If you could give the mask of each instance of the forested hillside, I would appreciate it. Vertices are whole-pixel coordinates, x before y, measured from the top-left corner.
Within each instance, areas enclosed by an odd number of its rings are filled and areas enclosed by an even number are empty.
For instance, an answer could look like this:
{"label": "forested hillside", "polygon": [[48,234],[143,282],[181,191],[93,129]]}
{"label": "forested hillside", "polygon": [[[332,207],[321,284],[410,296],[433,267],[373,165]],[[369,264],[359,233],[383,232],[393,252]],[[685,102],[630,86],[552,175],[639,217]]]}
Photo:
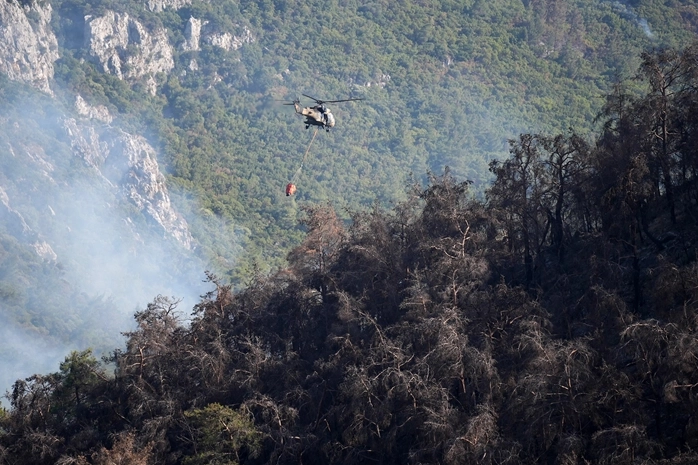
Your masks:
{"label": "forested hillside", "polygon": [[[185,314],[202,290],[201,280],[207,268],[239,290],[257,273],[265,274],[286,266],[286,254],[301,242],[306,228],[299,224],[302,207],[329,202],[342,219],[375,203],[386,208],[405,199],[405,186],[449,167],[456,180],[472,180],[471,190],[480,197],[491,181],[489,161],[507,156],[507,140],[529,132],[552,134],[569,131],[593,138],[600,128],[593,123],[614,83],[624,79],[631,95],[639,96],[645,89],[633,80],[643,51],[666,46],[683,47],[695,38],[697,9],[694,1],[641,0],[629,2],[594,0],[384,1],[76,0],[28,1],[0,3],[0,246],[0,308],[6,323],[0,338],[0,387],[25,374],[14,369],[31,366],[40,372],[70,348],[103,350],[118,344],[131,313],[159,294],[184,298]],[[286,198],[283,188],[296,171],[313,135],[285,103],[303,94],[329,100],[357,97],[364,100],[330,105],[339,123],[330,133],[319,133],[297,180],[298,194]],[[17,353],[27,354],[21,363],[15,363]]]}
{"label": "forested hillside", "polygon": [[74,352],[55,373],[16,382],[10,399],[13,406],[0,417],[0,462],[11,464],[203,463],[278,464],[425,464],[683,464],[696,463],[698,324],[698,48],[643,54],[639,73],[644,92],[635,96],[619,85],[604,99],[600,135],[590,139],[569,131],[558,135],[524,134],[511,142],[509,156],[488,165],[494,179],[483,198],[476,198],[470,182],[458,180],[448,171],[408,190],[405,200],[392,208],[355,211],[347,225],[329,203],[304,207],[305,238],[288,256],[288,266],[271,275],[261,274],[237,293],[212,275],[214,290],[197,305],[190,325],[178,323],[176,305],[161,297],[135,316],[138,327],[127,335],[126,347],[113,352],[108,370],[88,352]]}
{"label": "forested hillside", "polygon": [[[216,270],[234,279],[242,279],[253,261],[265,269],[283,264],[284,254],[301,239],[297,224],[299,203],[330,201],[340,209],[400,200],[411,173],[421,180],[428,171],[440,172],[447,164],[459,179],[472,179],[479,193],[489,183],[488,162],[507,153],[506,141],[522,132],[575,130],[587,134],[613,82],[633,76],[642,51],[650,46],[687,44],[694,36],[696,5],[692,2],[665,5],[653,0],[627,4],[594,0],[524,2],[509,0],[452,2],[258,1],[187,2],[159,11],[144,9],[140,2],[90,2],[63,0],[54,2],[56,28],[63,53],[57,64],[56,82],[94,104],[105,104],[120,115],[119,123],[146,133],[159,147],[161,160],[169,170],[170,182],[198,200],[203,213],[221,216],[250,233],[238,267]],[[97,68],[83,46],[84,15],[100,16],[112,9],[130,14],[154,31],[165,26],[172,49],[175,68],[157,76],[156,95],[149,95],[143,80],[122,80]],[[364,101],[333,106],[339,124],[331,133],[318,135],[298,183],[299,192],[293,200],[284,197],[283,187],[298,167],[312,135],[282,102],[304,94],[327,100],[360,96]],[[231,33],[242,39],[239,48],[224,49],[202,36],[197,48],[190,43],[195,24],[218,33]],[[209,230],[197,238],[204,243],[216,241]],[[226,256],[226,251],[213,246],[212,256]]]}

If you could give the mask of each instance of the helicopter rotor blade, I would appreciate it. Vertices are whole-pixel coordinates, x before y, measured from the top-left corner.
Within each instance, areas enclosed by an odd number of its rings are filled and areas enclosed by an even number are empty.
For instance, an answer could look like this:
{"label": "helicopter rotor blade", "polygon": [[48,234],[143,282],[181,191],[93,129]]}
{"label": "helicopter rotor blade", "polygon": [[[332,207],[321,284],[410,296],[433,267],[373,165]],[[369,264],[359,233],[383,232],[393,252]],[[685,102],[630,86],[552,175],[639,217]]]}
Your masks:
{"label": "helicopter rotor blade", "polygon": [[304,96],[311,99],[317,103],[319,105],[321,105],[325,103],[336,103],[352,101],[356,101],[365,100],[362,98],[352,98],[336,100],[330,100],[328,101],[324,100],[320,100],[306,94],[301,94]]}
{"label": "helicopter rotor blade", "polygon": [[362,98],[348,98],[350,99],[346,99],[327,101],[322,102],[324,103],[336,103],[354,101],[358,101],[365,100]]}
{"label": "helicopter rotor blade", "polygon": [[276,99],[273,101],[278,102],[282,105],[291,105],[289,106],[295,105],[300,103],[300,100],[296,99],[291,101],[279,99]]}
{"label": "helicopter rotor blade", "polygon": [[306,94],[301,94],[304,96],[308,98],[309,98],[314,101],[318,104],[321,104],[326,102],[321,100],[320,100]]}

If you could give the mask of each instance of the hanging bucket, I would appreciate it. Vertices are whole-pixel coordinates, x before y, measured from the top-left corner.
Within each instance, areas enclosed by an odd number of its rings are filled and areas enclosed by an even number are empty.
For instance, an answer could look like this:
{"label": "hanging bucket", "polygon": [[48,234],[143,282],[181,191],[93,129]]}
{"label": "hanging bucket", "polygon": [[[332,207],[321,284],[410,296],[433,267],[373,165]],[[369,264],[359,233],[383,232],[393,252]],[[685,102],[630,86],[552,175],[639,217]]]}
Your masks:
{"label": "hanging bucket", "polygon": [[295,184],[291,183],[287,184],[285,192],[286,194],[286,196],[291,196],[296,192],[296,188]]}

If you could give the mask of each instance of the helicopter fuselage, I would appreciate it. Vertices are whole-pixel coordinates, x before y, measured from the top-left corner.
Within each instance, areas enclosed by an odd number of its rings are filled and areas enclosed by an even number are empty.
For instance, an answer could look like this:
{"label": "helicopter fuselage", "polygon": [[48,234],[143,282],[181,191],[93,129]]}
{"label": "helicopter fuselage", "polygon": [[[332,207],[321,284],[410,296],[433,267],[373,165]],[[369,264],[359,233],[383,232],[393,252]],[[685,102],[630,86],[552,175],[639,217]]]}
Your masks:
{"label": "helicopter fuselage", "polygon": [[318,105],[311,107],[301,107],[299,103],[294,103],[296,113],[303,115],[306,119],[305,120],[306,128],[311,125],[324,127],[327,130],[335,126],[335,118],[329,109],[323,105]]}

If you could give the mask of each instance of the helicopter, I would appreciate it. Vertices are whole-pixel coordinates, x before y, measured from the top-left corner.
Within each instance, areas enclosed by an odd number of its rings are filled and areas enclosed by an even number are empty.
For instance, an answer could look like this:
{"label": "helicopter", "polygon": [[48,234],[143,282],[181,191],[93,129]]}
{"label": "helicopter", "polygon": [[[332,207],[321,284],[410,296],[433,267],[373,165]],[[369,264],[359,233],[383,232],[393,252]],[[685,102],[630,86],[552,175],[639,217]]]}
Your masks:
{"label": "helicopter", "polygon": [[303,96],[315,101],[315,106],[301,107],[299,98],[293,101],[284,105],[293,105],[296,113],[305,117],[306,130],[312,125],[322,127],[328,132],[330,128],[334,127],[336,122],[334,116],[325,104],[328,103],[335,103],[364,100],[361,98],[354,98],[326,101],[317,99],[306,94],[302,94]]}

